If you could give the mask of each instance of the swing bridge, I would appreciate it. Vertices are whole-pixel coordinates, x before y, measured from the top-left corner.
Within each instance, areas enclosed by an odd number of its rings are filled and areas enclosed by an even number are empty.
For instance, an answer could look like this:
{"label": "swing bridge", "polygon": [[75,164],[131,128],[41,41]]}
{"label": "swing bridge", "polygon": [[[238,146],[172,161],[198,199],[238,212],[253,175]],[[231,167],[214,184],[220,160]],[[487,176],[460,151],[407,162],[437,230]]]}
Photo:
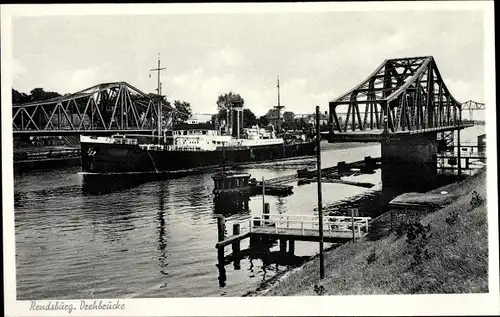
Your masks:
{"label": "swing bridge", "polygon": [[22,104],[13,104],[12,109],[12,127],[14,136],[51,136],[88,134],[99,135],[107,135],[117,133],[155,134],[158,128],[158,119],[163,118],[163,127],[167,128],[171,126],[175,109],[168,104],[162,97],[152,94],[147,94],[125,82],[113,82],[99,84],[75,93],[42,101]]}

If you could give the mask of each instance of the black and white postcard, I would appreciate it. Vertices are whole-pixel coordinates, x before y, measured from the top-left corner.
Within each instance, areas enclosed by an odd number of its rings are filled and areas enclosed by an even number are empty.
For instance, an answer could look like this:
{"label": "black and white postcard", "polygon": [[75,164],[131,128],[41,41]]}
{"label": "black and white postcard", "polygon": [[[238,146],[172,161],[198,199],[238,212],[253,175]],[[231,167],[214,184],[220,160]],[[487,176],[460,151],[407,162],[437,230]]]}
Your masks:
{"label": "black and white postcard", "polygon": [[87,4],[1,5],[2,154],[4,258],[4,296],[7,316],[176,316],[347,315],[495,315],[500,313],[499,293],[494,18],[492,1],[366,2],[187,4]]}

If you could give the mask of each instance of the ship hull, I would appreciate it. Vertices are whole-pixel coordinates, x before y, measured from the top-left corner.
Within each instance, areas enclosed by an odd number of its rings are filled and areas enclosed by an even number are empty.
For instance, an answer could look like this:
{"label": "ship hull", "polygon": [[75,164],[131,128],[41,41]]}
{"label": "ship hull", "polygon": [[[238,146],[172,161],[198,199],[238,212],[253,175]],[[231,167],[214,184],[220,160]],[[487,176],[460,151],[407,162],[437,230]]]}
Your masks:
{"label": "ship hull", "polygon": [[268,161],[286,158],[315,155],[315,144],[311,142],[285,145],[281,144],[256,146],[243,148],[230,149],[211,151],[175,151],[145,150],[136,145],[124,144],[106,144],[81,142],[82,172],[87,173],[105,174],[140,173],[186,173],[210,167],[217,167],[221,165],[223,155],[227,164],[237,164]]}

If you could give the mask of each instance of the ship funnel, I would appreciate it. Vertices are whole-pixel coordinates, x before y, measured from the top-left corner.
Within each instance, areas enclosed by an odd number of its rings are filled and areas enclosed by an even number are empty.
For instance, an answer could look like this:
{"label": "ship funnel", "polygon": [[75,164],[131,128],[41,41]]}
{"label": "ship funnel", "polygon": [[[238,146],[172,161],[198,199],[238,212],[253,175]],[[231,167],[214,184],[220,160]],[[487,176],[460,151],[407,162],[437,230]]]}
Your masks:
{"label": "ship funnel", "polygon": [[244,102],[242,98],[238,97],[234,97],[236,98],[231,99],[231,117],[232,137],[235,138],[240,138],[243,134],[243,106]]}

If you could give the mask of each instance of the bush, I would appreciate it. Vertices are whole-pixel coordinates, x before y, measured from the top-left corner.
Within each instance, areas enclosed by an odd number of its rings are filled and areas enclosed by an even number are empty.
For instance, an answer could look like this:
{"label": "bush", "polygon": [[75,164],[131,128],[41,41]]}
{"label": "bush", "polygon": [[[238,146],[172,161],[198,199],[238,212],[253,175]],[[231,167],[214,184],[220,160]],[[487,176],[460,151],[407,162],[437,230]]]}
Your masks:
{"label": "bush", "polygon": [[412,221],[408,226],[407,237],[407,241],[410,246],[413,246],[413,260],[411,266],[413,267],[420,266],[423,262],[424,259],[430,259],[430,254],[428,249],[427,244],[431,236],[431,228],[430,224],[423,226],[420,222],[416,221]]}
{"label": "bush", "polygon": [[368,255],[367,260],[366,259],[368,265],[372,264],[373,263],[377,260],[377,256],[374,248],[371,253]]}
{"label": "bush", "polygon": [[405,235],[408,229],[407,230],[410,221],[408,217],[405,216],[407,215],[401,215],[403,216],[398,216],[397,223],[397,224],[394,229],[395,233],[397,237],[401,237]]}
{"label": "bush", "polygon": [[318,285],[315,284],[314,286],[314,290],[316,294],[320,296],[325,294],[326,291],[323,285],[318,286]]}
{"label": "bush", "polygon": [[445,219],[446,223],[450,226],[451,226],[455,225],[458,221],[459,220],[458,213],[453,211],[452,213],[451,211]]}
{"label": "bush", "polygon": [[485,200],[484,199],[477,191],[473,191],[472,193],[472,197],[470,203],[470,205],[474,208],[479,206],[483,204]]}
{"label": "bush", "polygon": [[395,229],[396,234],[399,238],[406,234],[406,240],[410,248],[409,252],[413,253],[413,259],[411,265],[413,267],[417,267],[422,264],[424,259],[429,259],[431,256],[427,245],[429,240],[431,236],[431,225],[429,224],[426,226],[422,225],[419,221],[414,220],[410,220],[405,222],[401,222]]}

